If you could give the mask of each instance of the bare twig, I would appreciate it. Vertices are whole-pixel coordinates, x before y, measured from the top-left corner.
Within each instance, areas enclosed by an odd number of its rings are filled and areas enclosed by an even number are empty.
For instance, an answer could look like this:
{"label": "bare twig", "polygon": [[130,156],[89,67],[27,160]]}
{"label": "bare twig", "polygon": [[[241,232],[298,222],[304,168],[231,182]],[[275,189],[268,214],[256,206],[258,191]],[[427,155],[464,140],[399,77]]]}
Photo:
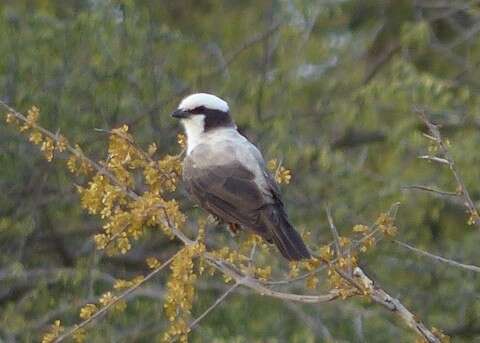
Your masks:
{"label": "bare twig", "polygon": [[221,296],[204,312],[189,325],[189,331],[195,328],[198,323],[223,301],[225,300],[228,295],[236,289],[239,285],[240,284],[236,283],[232,286]]}
{"label": "bare twig", "polygon": [[225,58],[225,62],[219,68],[212,72],[212,74],[219,72],[223,72],[242,52],[246,50],[252,46],[269,38],[273,34],[278,31],[282,24],[281,20],[272,24],[266,31],[258,33],[246,41],[238,48]]}
{"label": "bare twig", "polygon": [[459,194],[455,192],[449,192],[436,189],[431,187],[420,185],[413,185],[409,186],[403,186],[402,189],[408,189],[425,191],[430,192],[443,196],[459,196]]}
{"label": "bare twig", "polygon": [[286,301],[285,304],[300,320],[308,325],[317,335],[322,335],[323,341],[327,343],[331,343],[336,342],[329,330],[317,315],[313,318],[302,310],[301,306],[295,303],[290,302]]}
{"label": "bare twig", "polygon": [[449,161],[447,159],[441,158],[434,156],[426,155],[425,155],[417,157],[420,159],[423,159],[447,165],[450,165]]}
{"label": "bare twig", "polygon": [[[453,175],[457,185],[459,196],[463,199],[463,203],[470,216],[469,222],[470,221],[480,228],[480,217],[475,205],[468,191],[457,167],[453,159],[450,154],[448,146],[443,139],[438,126],[430,121],[424,110],[416,109],[417,113],[426,126],[430,133],[429,138],[434,140],[443,156],[443,158],[439,158],[434,156],[428,156],[428,159],[448,165]],[[426,156],[422,156],[421,158],[426,158]]]}
{"label": "bare twig", "polygon": [[331,214],[331,210],[329,206],[326,206],[325,210],[326,212],[329,225],[334,241],[335,246],[336,248],[337,256],[343,256],[340,244],[340,240],[338,232],[335,225]]}
{"label": "bare twig", "polygon": [[416,252],[416,253],[430,258],[438,262],[446,263],[447,264],[456,267],[476,272],[480,272],[480,267],[473,265],[465,264],[433,254],[415,247],[408,244],[407,243],[396,240],[394,240],[395,243],[409,250]]}
{"label": "bare twig", "polygon": [[134,286],[128,289],[114,299],[114,300],[103,307],[89,318],[80,323],[81,324],[76,325],[57,338],[54,343],[60,342],[69,337],[79,330],[102,316],[113,306],[121,300],[125,299],[129,295],[162,270],[172,262],[179,252],[171,257],[165,262],[151,272],[144,278]]}

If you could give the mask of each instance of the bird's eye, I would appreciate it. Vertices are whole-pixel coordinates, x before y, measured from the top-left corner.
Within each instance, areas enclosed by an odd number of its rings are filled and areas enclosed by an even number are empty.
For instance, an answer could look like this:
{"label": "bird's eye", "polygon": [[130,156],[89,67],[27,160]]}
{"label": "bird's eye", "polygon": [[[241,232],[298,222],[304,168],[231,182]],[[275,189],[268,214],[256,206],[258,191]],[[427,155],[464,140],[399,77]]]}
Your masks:
{"label": "bird's eye", "polygon": [[204,112],[205,111],[205,107],[204,106],[200,106],[198,107],[197,107],[188,111],[191,113],[194,114],[199,114]]}

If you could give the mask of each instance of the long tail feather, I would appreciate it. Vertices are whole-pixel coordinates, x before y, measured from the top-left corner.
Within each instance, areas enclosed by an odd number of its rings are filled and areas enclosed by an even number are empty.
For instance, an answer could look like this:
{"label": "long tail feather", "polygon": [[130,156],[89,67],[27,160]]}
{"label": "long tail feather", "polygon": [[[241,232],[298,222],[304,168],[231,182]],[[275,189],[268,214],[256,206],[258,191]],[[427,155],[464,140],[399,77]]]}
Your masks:
{"label": "long tail feather", "polygon": [[311,256],[307,248],[300,235],[289,222],[283,208],[279,208],[278,206],[270,206],[264,209],[263,223],[265,226],[269,235],[283,256],[290,261],[296,261],[310,258]]}

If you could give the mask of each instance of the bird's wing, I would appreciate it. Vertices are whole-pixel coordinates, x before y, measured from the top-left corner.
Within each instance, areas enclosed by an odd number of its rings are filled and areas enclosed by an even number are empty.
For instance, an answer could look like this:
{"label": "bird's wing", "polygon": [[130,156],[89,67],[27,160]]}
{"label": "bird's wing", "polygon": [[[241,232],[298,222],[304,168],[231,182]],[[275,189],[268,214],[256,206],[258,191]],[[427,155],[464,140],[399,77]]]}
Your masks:
{"label": "bird's wing", "polygon": [[274,202],[273,196],[268,196],[259,186],[255,180],[255,175],[238,161],[233,162],[221,165],[196,167],[192,160],[187,157],[184,164],[183,178],[187,190],[194,199],[204,208],[229,223],[237,223],[255,231],[260,235],[265,236],[267,232],[262,232],[263,227],[259,222],[259,209],[269,204]]}

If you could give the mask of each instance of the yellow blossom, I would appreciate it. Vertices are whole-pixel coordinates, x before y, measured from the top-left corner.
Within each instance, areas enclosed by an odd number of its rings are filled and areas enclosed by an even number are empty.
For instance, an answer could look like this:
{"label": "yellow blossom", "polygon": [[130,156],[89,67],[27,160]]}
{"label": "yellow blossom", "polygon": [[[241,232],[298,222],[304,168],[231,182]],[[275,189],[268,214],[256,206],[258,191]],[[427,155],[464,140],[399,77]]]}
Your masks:
{"label": "yellow blossom", "polygon": [[111,292],[106,292],[100,297],[99,302],[104,306],[108,305],[114,301],[115,299]]}
{"label": "yellow blossom", "polygon": [[352,231],[356,233],[361,233],[363,234],[369,231],[370,231],[370,229],[369,227],[365,225],[358,224],[353,227]]}
{"label": "yellow blossom", "polygon": [[79,315],[81,319],[85,320],[89,319],[92,315],[96,313],[98,309],[96,305],[94,304],[87,304],[80,309],[80,313]]}
{"label": "yellow blossom", "polygon": [[49,328],[42,338],[42,343],[50,343],[54,341],[64,330],[64,328],[61,324],[60,320],[55,320],[54,322]]}
{"label": "yellow blossom", "polygon": [[97,249],[102,250],[100,249],[105,249],[108,243],[108,237],[104,234],[98,234],[94,236],[94,239]]}
{"label": "yellow blossom", "polygon": [[84,343],[86,340],[86,333],[84,329],[77,329],[73,334],[73,339],[75,343]]}
{"label": "yellow blossom", "polygon": [[155,257],[148,257],[146,261],[147,264],[150,269],[154,269],[158,268],[161,264],[159,260]]}
{"label": "yellow blossom", "polygon": [[16,124],[18,123],[18,119],[16,117],[14,113],[8,112],[6,115],[6,119],[5,119],[7,124]]}
{"label": "yellow blossom", "polygon": [[157,145],[155,143],[151,143],[148,147],[148,155],[150,156],[154,155],[157,150]]}
{"label": "yellow blossom", "polygon": [[68,142],[64,136],[60,135],[58,135],[58,138],[56,142],[56,149],[60,152],[62,152],[66,150],[68,143]]}
{"label": "yellow blossom", "polygon": [[341,247],[345,247],[350,245],[351,243],[351,239],[347,237],[341,236],[339,239],[339,243]]}
{"label": "yellow blossom", "polygon": [[291,180],[292,176],[291,171],[282,166],[279,168],[278,168],[276,173],[275,176],[276,181],[280,184],[289,184]]}
{"label": "yellow blossom", "polygon": [[266,266],[268,267],[261,268],[257,267],[255,270],[255,276],[262,281],[266,281],[270,278],[272,270],[271,266]]}
{"label": "yellow blossom", "polygon": [[317,277],[314,275],[310,275],[306,280],[306,287],[310,289],[316,289],[317,286],[319,281]]}
{"label": "yellow blossom", "polygon": [[325,245],[320,248],[320,256],[323,260],[328,261],[332,260],[334,256],[334,250],[329,246],[331,245]]}
{"label": "yellow blossom", "polygon": [[29,137],[29,141],[37,145],[41,143],[42,143],[43,137],[40,131],[36,130],[32,132]]}
{"label": "yellow blossom", "polygon": [[183,134],[178,134],[177,137],[177,141],[180,146],[182,149],[186,149],[187,144],[186,143],[186,136]]}
{"label": "yellow blossom", "polygon": [[48,162],[51,162],[53,158],[53,154],[55,147],[54,142],[51,138],[47,137],[42,141],[42,144],[40,149],[44,154],[44,155]]}
{"label": "yellow blossom", "polygon": [[278,161],[276,159],[272,159],[267,162],[267,169],[272,172],[275,172],[276,168],[277,170]]}
{"label": "yellow blossom", "polygon": [[194,272],[193,258],[203,252],[206,247],[202,244],[196,244],[184,247],[177,255],[170,266],[171,274],[167,286],[167,292],[164,306],[166,317],[171,323],[164,336],[164,341],[171,341],[172,337],[177,337],[181,339],[185,339],[188,332],[187,318],[190,313],[195,292],[195,283],[197,278]]}

